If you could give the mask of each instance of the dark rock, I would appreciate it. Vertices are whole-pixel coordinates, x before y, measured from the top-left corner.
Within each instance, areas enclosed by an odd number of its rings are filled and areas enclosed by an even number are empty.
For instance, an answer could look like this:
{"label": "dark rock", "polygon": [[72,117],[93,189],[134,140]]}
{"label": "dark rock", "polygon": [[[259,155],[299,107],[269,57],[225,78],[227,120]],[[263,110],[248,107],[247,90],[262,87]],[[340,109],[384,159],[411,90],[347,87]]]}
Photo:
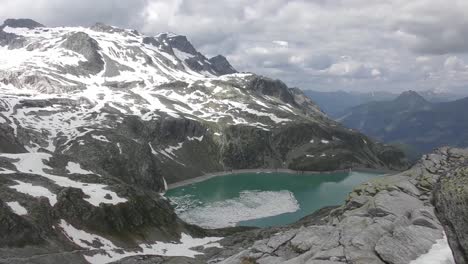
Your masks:
{"label": "dark rock", "polygon": [[24,218],[13,213],[10,209],[4,202],[0,200],[0,247],[23,247],[29,245],[36,245],[40,244],[44,242],[40,234],[40,230],[39,230],[31,223]]}
{"label": "dark rock", "polygon": [[217,55],[217,56],[210,58],[209,61],[212,65],[217,73],[217,74],[222,75],[235,73],[238,71],[236,71],[225,57],[221,55]]}
{"label": "dark rock", "polygon": [[22,153],[27,152],[27,151],[14,135],[14,133],[13,129],[9,125],[4,123],[0,123],[0,153]]}
{"label": "dark rock", "polygon": [[145,234],[144,230],[152,228],[160,231],[160,238],[169,238],[174,239],[178,237],[177,229],[179,231],[181,222],[179,222],[168,201],[156,195],[148,193],[140,192],[130,189],[125,190],[130,201],[115,205],[102,204],[98,207],[93,206],[84,200],[84,194],[81,189],[71,188],[65,188],[58,194],[57,203],[54,207],[55,213],[72,225],[103,234],[119,234],[119,236],[130,237],[148,238],[149,234]]}
{"label": "dark rock", "polygon": [[459,264],[468,263],[468,228],[467,224],[468,214],[468,173],[466,161],[462,162],[463,166],[442,176],[437,184],[435,189],[433,202],[435,206],[437,215],[444,227],[450,246],[452,249],[456,263]]}
{"label": "dark rock", "polygon": [[78,75],[83,74],[95,74],[103,70],[104,64],[103,58],[101,56],[98,51],[100,48],[96,40],[95,40],[85,33],[83,32],[79,32],[69,35],[67,38],[62,44],[62,47],[71,50],[80,54],[84,56],[88,60],[85,62],[80,62],[80,67],[70,68],[74,73]]}
{"label": "dark rock", "polygon": [[0,30],[7,26],[9,27],[16,28],[25,28],[32,29],[40,27],[44,27],[45,26],[31,19],[6,19],[3,24],[4,25],[0,26]]}

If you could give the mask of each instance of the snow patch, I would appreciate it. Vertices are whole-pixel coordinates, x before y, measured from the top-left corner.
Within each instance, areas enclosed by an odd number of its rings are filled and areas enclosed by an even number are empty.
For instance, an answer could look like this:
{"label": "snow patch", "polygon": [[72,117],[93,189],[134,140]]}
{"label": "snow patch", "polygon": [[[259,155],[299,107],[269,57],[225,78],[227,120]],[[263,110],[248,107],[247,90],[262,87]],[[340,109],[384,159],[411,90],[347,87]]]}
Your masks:
{"label": "snow patch", "polygon": [[73,162],[69,161],[67,164],[66,168],[69,172],[71,174],[94,174],[93,172],[86,170],[82,169],[80,164]]}
{"label": "snow patch", "polygon": [[[88,233],[84,231],[77,229],[62,219],[59,225],[63,231],[63,232],[72,242],[81,247],[87,249],[94,249],[99,248],[105,250],[112,250],[117,248],[111,241],[97,235]],[[96,247],[96,243],[100,245],[99,247]]]}
{"label": "snow patch", "polygon": [[92,138],[100,141],[110,143],[110,141],[103,135],[91,135]]}
{"label": "snow patch", "polygon": [[[88,198],[83,199],[95,206],[99,206],[100,203],[111,204],[116,204],[126,202],[127,199],[119,197],[114,191],[107,190],[108,186],[103,184],[85,183],[72,180],[66,177],[54,175],[44,172],[44,169],[51,170],[52,168],[44,164],[43,160],[49,160],[52,155],[45,153],[29,153],[13,154],[1,153],[0,156],[1,157],[17,160],[12,162],[20,172],[39,175],[52,181],[57,185],[63,187],[71,187],[81,189]],[[108,200],[107,197],[111,197]],[[53,202],[49,199],[51,203]],[[28,193],[26,189],[26,193]]]}
{"label": "snow patch", "polygon": [[26,183],[21,181],[15,180],[16,183],[17,181],[17,185],[9,186],[9,188],[14,189],[18,192],[23,193],[29,195],[33,197],[44,197],[48,198],[50,204],[53,206],[57,203],[57,198],[55,194],[54,194],[46,188],[41,186],[36,186],[29,183]]}
{"label": "snow patch", "polygon": [[156,242],[153,244],[139,244],[140,251],[127,251],[117,248],[113,250],[106,250],[106,254],[99,253],[92,256],[85,256],[85,259],[92,264],[104,264],[116,261],[129,256],[148,255],[171,256],[183,256],[193,258],[197,255],[201,255],[202,253],[191,249],[197,247],[211,247],[215,246],[220,247],[220,245],[214,242],[221,240],[221,237],[216,237],[194,238],[182,232],[181,238],[179,243],[171,242]]}
{"label": "snow patch", "polygon": [[171,155],[176,155],[173,152],[182,148],[183,146],[183,142],[179,142],[177,146],[170,146],[164,149],[164,152],[169,153]]}
{"label": "snow patch", "polygon": [[78,229],[68,223],[62,219],[59,225],[65,235],[71,241],[82,248],[92,250],[98,249],[106,251],[103,253],[99,253],[91,256],[87,255],[84,255],[85,259],[92,264],[104,264],[116,261],[129,256],[148,255],[171,256],[183,256],[192,258],[203,253],[190,249],[196,247],[201,247],[205,248],[214,247],[221,247],[221,244],[215,243],[223,238],[220,237],[193,238],[189,235],[182,233],[181,238],[179,242],[154,242],[151,244],[140,244],[137,250],[131,251],[123,249],[117,246],[111,241],[101,236]]}
{"label": "snow patch", "polygon": [[119,150],[119,154],[120,154],[124,153],[122,151],[121,145],[122,144],[118,143],[116,144]]}
{"label": "snow patch", "polygon": [[443,238],[436,241],[436,242],[427,253],[420,256],[416,259],[410,262],[410,264],[455,264],[455,262],[445,234]]}
{"label": "snow patch", "polygon": [[198,140],[197,141],[201,142],[203,140],[204,136],[203,135],[199,137],[188,137],[186,138],[190,141]]}
{"label": "snow patch", "polygon": [[14,213],[21,216],[22,215],[27,215],[27,213],[28,213],[26,208],[19,204],[20,203],[15,201],[13,202],[7,202],[6,204],[11,208]]}

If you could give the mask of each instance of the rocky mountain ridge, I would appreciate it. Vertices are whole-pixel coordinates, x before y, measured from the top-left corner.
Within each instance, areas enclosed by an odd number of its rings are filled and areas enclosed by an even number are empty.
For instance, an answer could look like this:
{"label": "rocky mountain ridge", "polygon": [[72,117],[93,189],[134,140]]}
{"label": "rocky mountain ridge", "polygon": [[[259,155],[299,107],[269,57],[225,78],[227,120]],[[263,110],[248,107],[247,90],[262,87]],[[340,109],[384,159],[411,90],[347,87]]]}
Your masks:
{"label": "rocky mountain ridge", "polygon": [[417,158],[424,153],[432,151],[432,149],[444,146],[464,147],[468,146],[468,135],[467,118],[465,114],[468,109],[468,98],[465,98],[453,101],[440,103],[432,103],[426,100],[416,92],[410,91],[402,94],[394,100],[368,103],[352,108],[338,120],[347,126],[358,130],[382,142],[402,145],[406,149],[407,155],[413,158]]}
{"label": "rocky mountain ridge", "polygon": [[[335,119],[344,116],[352,108],[357,106],[374,102],[390,101],[396,99],[400,94],[382,91],[363,92],[343,91],[332,91],[328,92],[324,91],[306,90],[303,92],[308,96],[329,116]],[[454,101],[466,97],[466,94],[460,94],[445,92],[428,90],[424,91],[418,91],[416,92],[428,101],[432,103],[438,103]]]}

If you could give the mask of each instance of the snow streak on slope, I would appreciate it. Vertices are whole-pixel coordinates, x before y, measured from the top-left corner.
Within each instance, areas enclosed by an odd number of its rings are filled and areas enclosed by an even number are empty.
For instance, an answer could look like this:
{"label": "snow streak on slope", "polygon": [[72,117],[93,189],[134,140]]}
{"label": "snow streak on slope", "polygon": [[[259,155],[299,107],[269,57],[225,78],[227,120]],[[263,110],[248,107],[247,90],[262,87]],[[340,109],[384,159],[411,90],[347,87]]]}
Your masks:
{"label": "snow streak on slope", "polygon": [[[84,194],[89,197],[83,199],[95,206],[99,206],[100,203],[109,204],[116,204],[128,201],[127,200],[118,196],[115,192],[110,191],[105,188],[109,187],[103,184],[86,183],[80,182],[61,176],[54,175],[45,171],[46,170],[52,170],[52,168],[43,163],[48,160],[53,156],[46,153],[32,153],[12,154],[0,153],[0,158],[7,158],[13,160],[12,162],[16,167],[17,171],[22,173],[39,175],[50,180],[55,184],[62,187],[74,187],[83,190]],[[49,197],[49,200],[52,206],[56,201],[55,195],[48,194],[46,195],[38,195],[38,192],[30,193],[27,189],[16,186],[10,188],[14,188],[32,196],[44,196]],[[21,184],[25,184],[18,181]],[[48,188],[40,187],[44,189]]]}
{"label": "snow streak on slope", "polygon": [[96,253],[90,256],[85,254],[85,258],[89,263],[96,264],[103,264],[113,262],[130,256],[147,255],[172,256],[183,256],[192,258],[201,253],[190,248],[193,248],[202,246],[205,247],[220,247],[220,245],[214,242],[221,240],[221,237],[216,237],[194,238],[182,232],[180,242],[157,242],[144,244],[140,244],[134,251],[125,250],[115,245],[109,240],[96,234],[92,234],[74,227],[62,219],[60,223],[60,227],[63,231],[63,232],[72,242],[81,247],[89,250],[98,249],[103,250],[103,253]]}

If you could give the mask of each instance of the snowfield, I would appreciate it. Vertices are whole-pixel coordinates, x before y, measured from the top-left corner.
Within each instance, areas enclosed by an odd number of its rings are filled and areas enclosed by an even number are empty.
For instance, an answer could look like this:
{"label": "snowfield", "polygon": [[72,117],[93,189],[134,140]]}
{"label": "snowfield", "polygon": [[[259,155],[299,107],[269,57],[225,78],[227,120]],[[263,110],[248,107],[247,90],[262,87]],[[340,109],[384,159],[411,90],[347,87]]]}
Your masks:
{"label": "snowfield", "polygon": [[217,243],[214,242],[221,240],[221,237],[216,237],[194,238],[189,235],[182,233],[181,238],[179,242],[155,242],[151,244],[140,244],[135,251],[131,251],[125,250],[115,245],[109,240],[98,235],[92,234],[74,227],[62,219],[59,225],[63,232],[72,242],[81,247],[89,250],[98,249],[102,250],[105,252],[89,255],[85,254],[85,259],[92,264],[104,264],[116,261],[130,256],[145,255],[172,256],[183,256],[192,258],[202,253],[191,249],[191,248],[203,246],[204,247],[222,247]]}

